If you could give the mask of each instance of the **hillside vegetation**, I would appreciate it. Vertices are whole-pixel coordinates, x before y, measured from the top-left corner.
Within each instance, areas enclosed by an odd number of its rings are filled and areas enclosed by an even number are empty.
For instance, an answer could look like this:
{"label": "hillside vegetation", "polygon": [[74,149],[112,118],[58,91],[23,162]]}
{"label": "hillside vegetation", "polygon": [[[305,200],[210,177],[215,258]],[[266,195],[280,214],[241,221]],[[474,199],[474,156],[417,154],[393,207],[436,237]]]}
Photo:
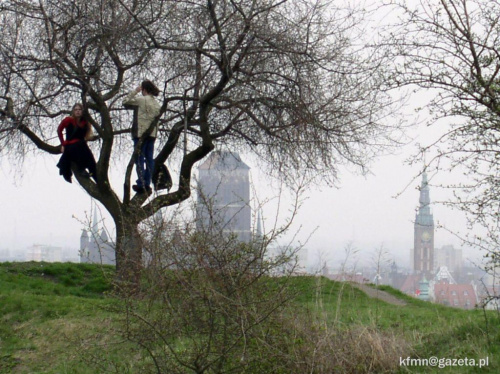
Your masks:
{"label": "hillside vegetation", "polygon": [[[317,277],[293,277],[288,280],[288,286],[294,296],[287,307],[279,312],[290,321],[279,328],[293,331],[293,339],[280,339],[279,344],[290,344],[285,349],[315,373],[378,373],[383,372],[408,373],[445,372],[462,373],[500,373],[500,319],[496,313],[479,310],[465,311],[415,300],[389,288],[383,289],[408,302],[406,306],[395,306],[367,296],[360,290],[346,283],[340,283]],[[127,317],[121,306],[124,301],[114,295],[111,283],[114,273],[114,268],[83,264],[3,263],[0,267],[0,373],[136,373],[155,372],[147,355],[135,344],[127,340],[123,325]],[[401,359],[426,359],[433,356],[443,359],[450,359],[447,364],[454,365],[453,359],[488,359],[488,366],[472,367],[456,361],[454,366],[446,368],[400,365]],[[283,278],[271,278],[267,282],[285,282]]]}

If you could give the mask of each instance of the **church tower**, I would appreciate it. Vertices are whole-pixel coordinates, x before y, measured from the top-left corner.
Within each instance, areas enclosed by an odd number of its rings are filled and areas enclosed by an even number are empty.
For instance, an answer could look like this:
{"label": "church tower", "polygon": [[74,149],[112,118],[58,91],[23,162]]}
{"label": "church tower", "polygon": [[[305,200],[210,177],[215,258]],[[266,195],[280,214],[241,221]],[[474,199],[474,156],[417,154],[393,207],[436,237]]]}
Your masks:
{"label": "church tower", "polygon": [[89,239],[87,231],[84,229],[83,228],[82,233],[80,239],[80,253],[83,254],[88,250]]}
{"label": "church tower", "polygon": [[434,223],[433,216],[430,209],[430,199],[428,182],[426,173],[424,172],[422,176],[422,182],[420,190],[419,209],[415,219],[414,230],[414,261],[413,261],[415,273],[431,274],[434,270]]}
{"label": "church tower", "polygon": [[236,234],[240,241],[247,242],[251,241],[251,220],[249,166],[242,161],[238,153],[226,151],[214,151],[199,168],[198,184],[199,188],[197,210],[197,223],[198,229],[211,229],[217,227],[225,232]]}

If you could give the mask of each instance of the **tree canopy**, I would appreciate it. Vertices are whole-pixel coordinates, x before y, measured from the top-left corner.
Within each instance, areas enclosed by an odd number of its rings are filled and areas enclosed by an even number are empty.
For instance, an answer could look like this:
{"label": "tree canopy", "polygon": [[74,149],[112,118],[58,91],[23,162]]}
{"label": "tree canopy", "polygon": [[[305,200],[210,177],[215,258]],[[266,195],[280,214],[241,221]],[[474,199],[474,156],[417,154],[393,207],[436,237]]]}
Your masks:
{"label": "tree canopy", "polygon": [[[252,152],[276,176],[289,181],[298,176],[321,177],[328,181],[335,181],[339,165],[347,163],[364,167],[370,159],[391,142],[393,126],[387,119],[394,101],[387,92],[386,56],[376,48],[362,44],[359,34],[362,13],[336,7],[334,1],[314,0],[251,0],[229,1],[207,0],[178,1],[166,0],[70,0],[54,1],[5,0],[0,4],[0,59],[1,99],[5,105],[0,124],[0,142],[4,153],[19,154],[34,148],[53,154],[60,152],[55,136],[57,125],[74,102],[82,102],[89,110],[92,126],[101,143],[93,148],[98,153],[97,184],[79,177],[79,182],[88,193],[102,203],[112,216],[117,228],[117,265],[131,254],[123,249],[126,238],[134,235],[137,224],[161,208],[177,204],[190,196],[193,187],[191,181],[194,166],[215,148]],[[157,119],[159,130],[155,165],[166,164],[173,172],[175,182],[172,191],[149,198],[143,194],[131,195],[130,182],[133,166],[132,154],[125,156],[128,161],[123,180],[123,190],[116,190],[109,183],[108,175],[112,159],[124,154],[121,144],[129,137],[132,113],[121,106],[122,98],[144,78],[155,82],[161,90],[161,114]]]}

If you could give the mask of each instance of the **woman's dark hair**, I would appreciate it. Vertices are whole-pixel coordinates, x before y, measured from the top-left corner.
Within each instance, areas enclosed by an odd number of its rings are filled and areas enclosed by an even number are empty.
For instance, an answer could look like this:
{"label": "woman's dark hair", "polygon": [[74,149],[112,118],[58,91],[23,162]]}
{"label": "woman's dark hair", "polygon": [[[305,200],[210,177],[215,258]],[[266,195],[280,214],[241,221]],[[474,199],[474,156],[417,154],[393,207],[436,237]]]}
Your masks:
{"label": "woman's dark hair", "polygon": [[153,95],[154,96],[158,96],[160,91],[159,90],[151,81],[147,80],[146,80],[142,82],[141,87],[143,89],[149,94]]}

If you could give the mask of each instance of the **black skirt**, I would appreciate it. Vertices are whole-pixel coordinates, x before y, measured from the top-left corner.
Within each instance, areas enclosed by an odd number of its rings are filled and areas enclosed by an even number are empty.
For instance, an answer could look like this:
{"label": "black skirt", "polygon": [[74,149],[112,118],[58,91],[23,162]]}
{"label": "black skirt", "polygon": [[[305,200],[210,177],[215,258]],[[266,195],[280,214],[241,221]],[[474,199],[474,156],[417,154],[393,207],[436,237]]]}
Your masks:
{"label": "black skirt", "polygon": [[85,140],[80,140],[79,142],[65,146],[64,151],[57,165],[60,170],[59,174],[63,176],[65,180],[71,183],[72,173],[71,164],[75,162],[78,172],[83,172],[86,168],[95,180],[96,172],[96,162],[92,153]]}

